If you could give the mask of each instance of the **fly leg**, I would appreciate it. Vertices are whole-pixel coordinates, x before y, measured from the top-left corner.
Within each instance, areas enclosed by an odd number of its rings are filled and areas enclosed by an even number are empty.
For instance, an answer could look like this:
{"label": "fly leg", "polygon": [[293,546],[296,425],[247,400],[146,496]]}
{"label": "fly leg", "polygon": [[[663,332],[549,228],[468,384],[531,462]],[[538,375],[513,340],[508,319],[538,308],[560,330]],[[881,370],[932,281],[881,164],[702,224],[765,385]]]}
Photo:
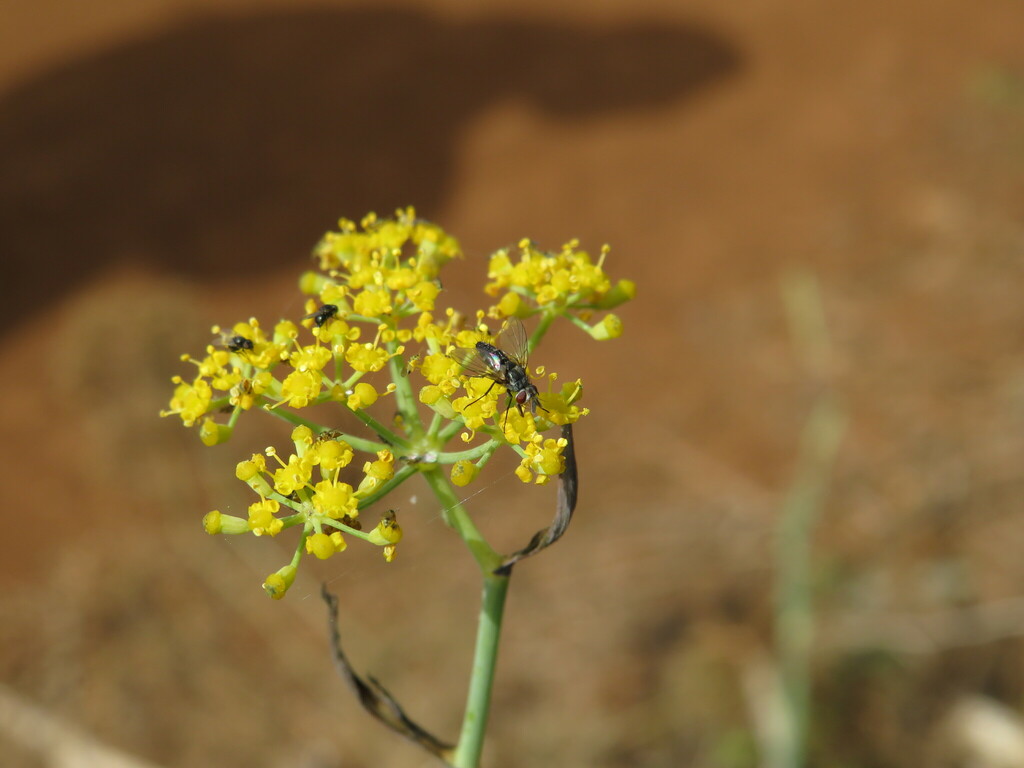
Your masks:
{"label": "fly leg", "polygon": [[[506,405],[504,420],[502,430],[504,435],[507,424],[508,413],[511,408],[514,399],[510,393]],[[517,403],[517,408],[522,416],[522,411],[521,407]]]}
{"label": "fly leg", "polygon": [[487,396],[494,387],[498,382],[492,381],[490,387],[486,390],[484,394],[467,404],[463,409],[467,408]]}

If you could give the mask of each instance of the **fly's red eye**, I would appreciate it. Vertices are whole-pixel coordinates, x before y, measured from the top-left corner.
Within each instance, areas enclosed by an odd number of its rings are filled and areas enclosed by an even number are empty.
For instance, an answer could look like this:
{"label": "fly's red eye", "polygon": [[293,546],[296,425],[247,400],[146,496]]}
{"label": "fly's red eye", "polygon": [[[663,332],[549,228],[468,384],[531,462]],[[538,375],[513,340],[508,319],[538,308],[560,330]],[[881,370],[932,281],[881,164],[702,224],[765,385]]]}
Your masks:
{"label": "fly's red eye", "polygon": [[525,389],[517,392],[515,396],[516,402],[520,405],[524,404],[528,398],[528,393]]}

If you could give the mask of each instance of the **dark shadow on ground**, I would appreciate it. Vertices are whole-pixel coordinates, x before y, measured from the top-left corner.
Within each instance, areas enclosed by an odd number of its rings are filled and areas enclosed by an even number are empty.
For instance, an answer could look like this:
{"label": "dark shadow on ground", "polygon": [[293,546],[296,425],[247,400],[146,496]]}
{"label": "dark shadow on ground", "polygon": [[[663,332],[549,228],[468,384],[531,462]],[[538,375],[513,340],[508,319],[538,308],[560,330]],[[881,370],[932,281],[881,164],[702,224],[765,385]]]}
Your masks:
{"label": "dark shadow on ground", "polygon": [[688,99],[741,67],[741,54],[725,40],[700,25],[642,24],[596,29],[497,19],[456,25],[410,10],[361,10],[309,10],[234,18],[205,18],[83,58],[70,61],[9,92],[0,103],[0,246],[6,264],[0,318],[6,331],[43,310],[73,286],[111,263],[130,261],[195,278],[248,274],[306,254],[316,234],[333,225],[339,213],[356,217],[369,210],[388,212],[412,201],[427,218],[440,209],[451,193],[453,156],[465,123],[494,101],[523,98],[554,119],[579,120]]}

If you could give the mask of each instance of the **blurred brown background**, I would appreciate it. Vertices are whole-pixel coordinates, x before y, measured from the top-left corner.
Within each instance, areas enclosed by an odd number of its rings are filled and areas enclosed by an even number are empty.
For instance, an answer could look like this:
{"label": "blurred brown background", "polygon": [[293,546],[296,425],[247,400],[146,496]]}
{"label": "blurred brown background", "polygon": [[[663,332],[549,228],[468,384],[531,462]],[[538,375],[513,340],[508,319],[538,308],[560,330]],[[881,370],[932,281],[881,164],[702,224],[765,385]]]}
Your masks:
{"label": "blurred brown background", "polygon": [[[430,766],[431,760],[366,717],[330,667],[318,577],[342,595],[342,631],[356,667],[377,675],[426,727],[454,739],[461,714],[478,598],[474,570],[422,486],[403,487],[396,501],[407,536],[394,565],[358,548],[303,572],[283,604],[266,600],[259,583],[286,560],[291,542],[207,538],[198,523],[209,508],[240,512],[250,500],[231,472],[237,459],[287,437],[278,426],[250,417],[228,445],[210,451],[172,420],[159,420],[181,352],[202,350],[211,324],[301,314],[295,283],[312,245],[336,218],[412,204],[460,238],[469,258],[445,277],[455,305],[477,307],[487,252],[527,235],[552,249],[570,237],[614,246],[608,270],[637,280],[639,300],[621,309],[627,336],[612,344],[587,343],[570,327],[556,332],[534,361],[585,381],[592,415],[578,427],[582,502],[566,539],[515,569],[487,754],[487,766],[771,766],[777,705],[774,585],[789,556],[775,547],[805,425],[821,393],[833,393],[848,421],[829,487],[810,532],[814,643],[802,663],[810,681],[809,766],[1024,765],[1024,572],[1021,497],[1024,486],[1024,14],[1019,2],[800,2],[478,2],[431,0],[388,6],[325,2],[43,0],[0,8],[0,251],[4,258],[0,412],[7,513],[0,545],[0,764],[69,766],[64,757],[109,748],[151,766]],[[525,488],[495,461],[468,504],[486,532],[508,550],[522,545],[551,515],[552,491]],[[824,365],[809,364],[788,321],[784,286],[817,284],[832,351]]]}

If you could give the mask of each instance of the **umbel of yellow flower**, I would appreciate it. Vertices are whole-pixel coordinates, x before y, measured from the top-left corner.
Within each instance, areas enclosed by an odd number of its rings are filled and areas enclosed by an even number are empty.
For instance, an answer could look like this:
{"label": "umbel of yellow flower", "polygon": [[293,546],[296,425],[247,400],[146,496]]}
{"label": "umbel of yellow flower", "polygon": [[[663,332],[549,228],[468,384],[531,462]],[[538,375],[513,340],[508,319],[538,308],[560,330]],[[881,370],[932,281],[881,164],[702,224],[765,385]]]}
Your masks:
{"label": "umbel of yellow flower", "polygon": [[[489,259],[485,292],[494,303],[467,314],[445,306],[440,272],[462,255],[458,242],[438,226],[420,219],[410,207],[384,219],[371,214],[358,223],[344,219],[318,242],[313,254],[319,268],[302,274],[298,285],[307,298],[296,315],[265,326],[256,318],[216,327],[202,357],[182,356],[192,373],[173,378],[173,392],[163,416],[176,416],[208,446],[224,445],[248,433],[238,423],[256,413],[284,421],[292,431],[289,449],[270,447],[238,462],[235,475],[255,494],[243,516],[211,511],[202,520],[209,534],[284,537],[292,528],[299,533],[292,561],[265,579],[264,589],[277,600],[291,588],[304,555],[325,560],[344,551],[353,539],[380,548],[386,562],[394,560],[403,532],[392,509],[362,529],[371,510],[414,474],[426,472],[440,498],[439,483],[462,488],[474,483],[498,449],[513,449],[521,461],[515,473],[524,483],[542,484],[564,471],[566,442],[552,430],[584,418],[582,381],[570,378],[567,383],[532,366],[534,356],[551,365],[537,348],[552,323],[566,321],[599,342],[622,334],[622,320],[608,311],[635,297],[636,286],[629,280],[612,280],[605,272],[607,246],[594,258],[574,240],[549,253],[528,239],[495,252]],[[501,349],[500,329],[514,316],[533,331],[520,350]],[[479,349],[498,349],[518,366],[514,383],[501,357],[492,355],[482,369],[467,371],[461,366]],[[526,381],[528,401],[509,408],[509,397],[521,394]]]}

